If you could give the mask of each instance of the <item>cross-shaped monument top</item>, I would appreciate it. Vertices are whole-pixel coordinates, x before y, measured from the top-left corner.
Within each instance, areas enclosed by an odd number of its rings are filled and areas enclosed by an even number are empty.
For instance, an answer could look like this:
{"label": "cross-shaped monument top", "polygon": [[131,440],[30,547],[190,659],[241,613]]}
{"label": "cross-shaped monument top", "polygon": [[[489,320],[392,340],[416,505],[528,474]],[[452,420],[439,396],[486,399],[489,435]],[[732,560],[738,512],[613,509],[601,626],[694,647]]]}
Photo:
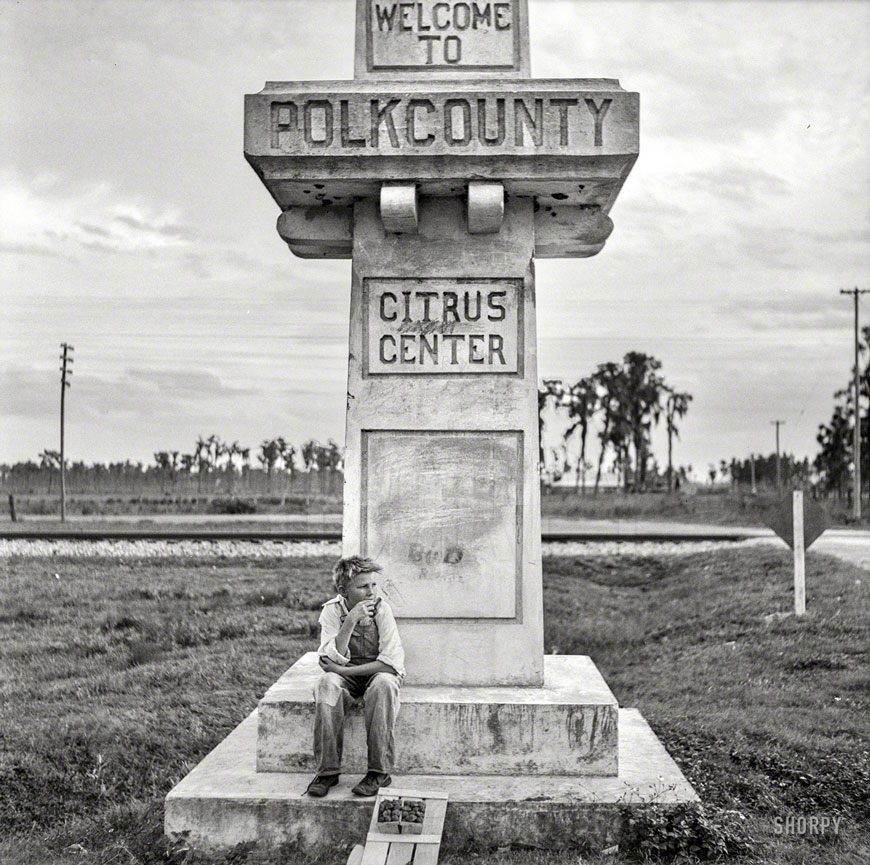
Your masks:
{"label": "cross-shaped monument top", "polygon": [[355,79],[340,81],[268,82],[262,92],[246,96],[245,156],[282,210],[279,232],[294,253],[303,257],[350,257],[351,206],[364,198],[380,198],[385,229],[396,233],[415,232],[418,197],[465,197],[469,202],[469,232],[498,232],[505,194],[534,199],[538,214],[535,248],[536,257],[585,257],[599,252],[612,227],[608,214],[638,154],[639,94],[624,91],[614,79],[530,79],[527,0],[357,0]]}

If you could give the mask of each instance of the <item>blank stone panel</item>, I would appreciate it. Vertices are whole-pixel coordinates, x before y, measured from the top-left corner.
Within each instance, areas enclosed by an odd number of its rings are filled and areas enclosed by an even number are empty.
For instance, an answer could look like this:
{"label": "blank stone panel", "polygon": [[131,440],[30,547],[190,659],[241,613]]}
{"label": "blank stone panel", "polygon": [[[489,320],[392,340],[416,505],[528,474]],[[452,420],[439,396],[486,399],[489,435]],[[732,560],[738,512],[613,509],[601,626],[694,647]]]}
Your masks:
{"label": "blank stone panel", "polygon": [[397,617],[427,619],[518,619],[521,581],[522,519],[522,432],[507,431],[470,431],[362,431],[362,549],[384,566],[382,585]]}

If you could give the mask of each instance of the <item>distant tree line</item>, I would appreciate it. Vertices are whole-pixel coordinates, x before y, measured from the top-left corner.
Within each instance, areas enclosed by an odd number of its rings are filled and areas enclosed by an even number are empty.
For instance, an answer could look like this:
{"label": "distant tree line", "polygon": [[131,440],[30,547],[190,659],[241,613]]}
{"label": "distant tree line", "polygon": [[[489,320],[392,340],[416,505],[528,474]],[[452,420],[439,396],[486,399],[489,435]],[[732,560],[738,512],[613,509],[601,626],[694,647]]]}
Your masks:
{"label": "distant tree line", "polygon": [[[602,363],[589,375],[569,385],[559,379],[546,379],[538,392],[539,432],[543,432],[545,410],[552,408],[566,423],[561,443],[553,449],[553,479],[557,481],[573,470],[576,487],[583,493],[587,487],[587,471],[595,470],[593,490],[598,491],[606,458],[610,456],[626,491],[640,492],[656,486],[661,474],[651,451],[651,435],[658,424],[664,421],[668,442],[667,466],[664,477],[667,490],[674,490],[691,470],[691,466],[675,469],[673,461],[674,442],[679,438],[679,423],[687,413],[693,395],[675,389],[668,384],[661,373],[661,361],[650,355],[633,351],[627,353],[621,362]],[[594,464],[587,459],[591,434],[598,439],[598,457]],[[545,461],[543,438],[541,434],[539,456],[543,468]],[[572,442],[577,455],[573,463],[569,457],[569,446]]]}
{"label": "distant tree line", "polygon": [[[241,494],[286,493],[292,489],[325,494],[341,493],[344,452],[332,438],[325,445],[313,439],[304,442],[298,450],[283,437],[263,440],[255,453],[256,465],[252,465],[251,448],[212,435],[198,438],[191,452],[173,451],[156,451],[152,465],[128,460],[108,464],[67,461],[66,475],[69,491],[80,493],[128,492],[159,488],[161,493]],[[59,486],[60,452],[46,449],[39,454],[37,461],[30,460],[9,465],[0,463],[0,481],[7,492],[52,494]]]}
{"label": "distant tree line", "polygon": [[[608,456],[622,480],[623,489],[637,492],[663,486],[672,491],[691,474],[692,466],[675,466],[673,460],[674,443],[679,439],[679,424],[688,411],[693,396],[669,385],[661,373],[661,360],[641,352],[628,352],[620,362],[601,363],[591,374],[569,385],[558,379],[545,379],[538,393],[539,432],[543,429],[545,409],[551,408],[565,423],[560,444],[550,450],[552,470],[545,473],[544,444],[540,442],[540,464],[545,480],[559,480],[573,470],[576,488],[586,492],[588,471],[595,470],[593,488],[597,493]],[[345,454],[332,438],[325,445],[311,438],[297,448],[282,437],[263,440],[252,456],[252,448],[211,435],[199,437],[190,452],[164,450],[155,452],[153,465],[140,462],[94,463],[68,462],[66,470],[69,492],[90,493],[159,489],[162,493],[247,494],[300,491],[341,494]],[[53,492],[59,475],[60,454],[46,449],[33,461],[0,466],[0,481],[7,492]],[[662,473],[652,453],[651,436],[660,423],[665,424],[668,446],[667,467]],[[592,437],[599,442],[597,461],[593,464],[588,458]],[[569,451],[576,450],[577,458],[571,461]]]}
{"label": "distant tree line", "polygon": [[[766,455],[756,454],[744,459],[721,460],[718,467],[714,464],[708,465],[707,476],[711,484],[717,481],[730,484],[734,491],[751,491],[754,483],[756,490],[766,492],[775,490],[777,485],[777,458],[775,452]],[[809,458],[799,459],[790,453],[781,453],[779,460],[779,483],[783,489],[811,487],[813,480],[813,470]]]}

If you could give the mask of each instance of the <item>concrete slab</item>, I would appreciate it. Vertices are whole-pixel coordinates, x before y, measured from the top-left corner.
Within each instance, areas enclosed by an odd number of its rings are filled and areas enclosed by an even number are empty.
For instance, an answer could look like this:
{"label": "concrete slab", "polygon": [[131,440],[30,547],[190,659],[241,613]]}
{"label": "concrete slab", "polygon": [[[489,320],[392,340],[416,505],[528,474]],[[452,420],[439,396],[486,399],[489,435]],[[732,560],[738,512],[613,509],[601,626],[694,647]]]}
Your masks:
{"label": "concrete slab", "polygon": [[[396,728],[398,772],[416,774],[446,774],[615,775],[617,771],[617,702],[592,660],[585,656],[545,656],[544,661],[544,685],[540,688],[447,686],[404,686],[401,693],[402,706]],[[259,705],[257,771],[313,771],[312,734],[314,719],[313,688],[321,673],[315,652],[306,653],[270,688]],[[344,741],[344,765],[347,772],[364,773],[367,767],[365,733],[361,704],[356,704],[347,717]]]}
{"label": "concrete slab", "polygon": [[[444,849],[456,850],[471,842],[486,846],[522,843],[553,849],[575,846],[579,839],[594,848],[618,841],[626,806],[654,801],[665,805],[699,801],[694,791],[637,709],[620,709],[619,775],[610,778],[553,776],[542,777],[504,776],[395,775],[393,786],[446,791],[450,795],[444,829]],[[256,842],[266,847],[292,843],[307,851],[326,844],[338,849],[364,839],[374,799],[358,799],[349,790],[359,777],[347,774],[325,799],[313,799],[304,795],[311,773],[256,773],[257,711],[249,716],[166,796],[165,831],[171,838],[184,838],[192,847],[205,851],[225,850],[241,843]]]}

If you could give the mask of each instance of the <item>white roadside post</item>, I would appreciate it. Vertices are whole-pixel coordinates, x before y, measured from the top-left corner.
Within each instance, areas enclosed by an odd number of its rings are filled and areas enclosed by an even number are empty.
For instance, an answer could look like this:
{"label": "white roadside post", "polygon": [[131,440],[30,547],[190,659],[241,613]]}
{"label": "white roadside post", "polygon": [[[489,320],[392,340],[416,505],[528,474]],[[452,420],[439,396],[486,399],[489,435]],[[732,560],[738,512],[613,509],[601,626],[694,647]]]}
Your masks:
{"label": "white roadside post", "polygon": [[803,491],[796,489],[793,493],[793,524],[794,582],[794,607],[795,615],[800,616],[806,613],[805,570],[804,517],[804,506]]}

